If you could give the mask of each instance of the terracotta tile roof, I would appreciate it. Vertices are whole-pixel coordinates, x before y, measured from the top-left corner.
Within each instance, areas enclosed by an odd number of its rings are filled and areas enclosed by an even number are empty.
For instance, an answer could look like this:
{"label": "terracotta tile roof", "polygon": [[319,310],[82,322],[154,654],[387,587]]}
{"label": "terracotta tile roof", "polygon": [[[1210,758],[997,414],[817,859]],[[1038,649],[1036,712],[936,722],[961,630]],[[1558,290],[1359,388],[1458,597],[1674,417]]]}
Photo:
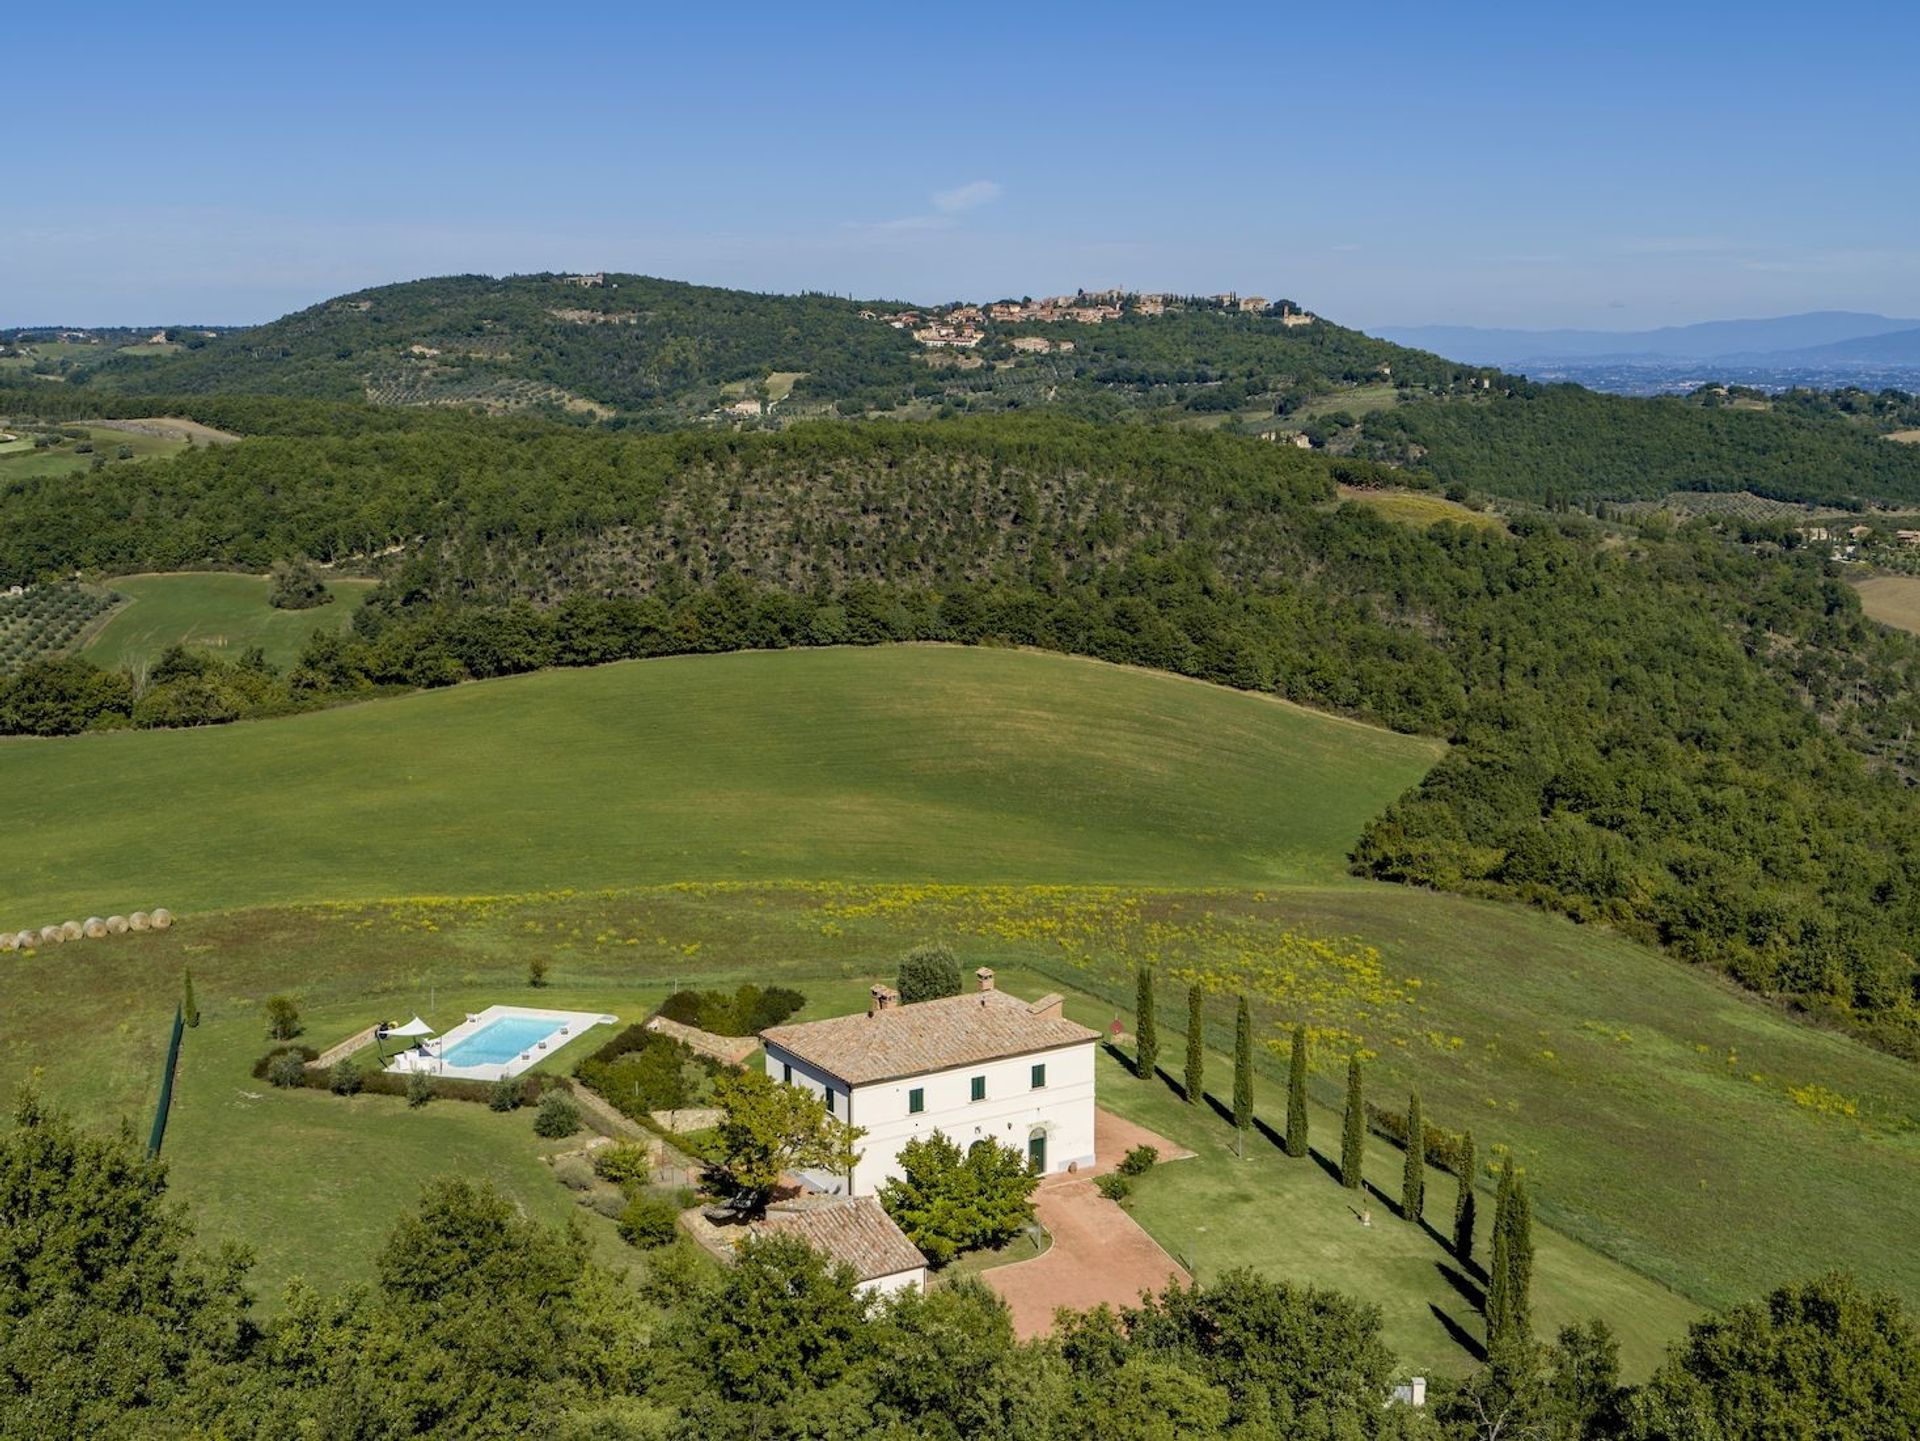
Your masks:
{"label": "terracotta tile roof", "polygon": [[1039,1014],[1031,1003],[1003,991],[987,990],[817,1021],[772,1027],[760,1033],[763,1040],[853,1086],[889,1080],[1097,1040],[1097,1033],[1060,1016]]}
{"label": "terracotta tile roof", "polygon": [[834,1261],[849,1264],[861,1282],[925,1267],[928,1262],[873,1197],[817,1196],[776,1204],[748,1228],[754,1235],[783,1234],[798,1237]]}

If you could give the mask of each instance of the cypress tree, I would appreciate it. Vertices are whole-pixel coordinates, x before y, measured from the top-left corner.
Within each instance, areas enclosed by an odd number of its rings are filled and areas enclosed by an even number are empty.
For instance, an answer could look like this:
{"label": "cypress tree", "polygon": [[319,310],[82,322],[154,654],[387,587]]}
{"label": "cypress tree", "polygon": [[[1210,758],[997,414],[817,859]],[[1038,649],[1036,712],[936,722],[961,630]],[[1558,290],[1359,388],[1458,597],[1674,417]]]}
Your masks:
{"label": "cypress tree", "polygon": [[1202,987],[1196,983],[1189,987],[1184,1078],[1183,1082],[1186,1099],[1189,1104],[1198,1104],[1204,1093],[1204,1063],[1205,1037]]}
{"label": "cypress tree", "polygon": [[1471,1264],[1476,1216],[1476,1207],[1474,1183],[1476,1175],[1475,1147],[1472,1135],[1469,1131],[1463,1136],[1453,1223],[1453,1245],[1456,1256],[1463,1264]]}
{"label": "cypress tree", "polygon": [[1505,1340],[1508,1331],[1510,1270],[1509,1264],[1512,1200],[1514,1180],[1510,1157],[1503,1166],[1496,1196],[1496,1207],[1492,1230],[1491,1258],[1484,1307],[1487,1346],[1490,1350]]}
{"label": "cypress tree", "polygon": [[186,1025],[190,1027],[197,1027],[200,1022],[200,1014],[195,996],[190,970],[183,968],[182,1014]]}
{"label": "cypress tree", "polygon": [[1253,1109],[1252,1030],[1250,1004],[1243,994],[1239,999],[1236,1026],[1235,1066],[1233,1096],[1233,1113],[1240,1156],[1244,1157],[1246,1136],[1252,1125]]}
{"label": "cypress tree", "polygon": [[1424,1122],[1419,1095],[1416,1089],[1410,1095],[1406,1120],[1407,1129],[1403,1168],[1402,1193],[1402,1218],[1410,1222],[1417,1222],[1422,1218],[1424,1206],[1424,1178],[1425,1144]]}
{"label": "cypress tree", "polygon": [[1511,1196],[1507,1262],[1508,1277],[1505,1302],[1508,1333],[1515,1339],[1531,1341],[1531,1284],[1534,1256],[1531,1234],[1531,1213],[1530,1198],[1524,1181],[1516,1181]]}
{"label": "cypress tree", "polygon": [[1297,1158],[1306,1157],[1309,1149],[1309,1136],[1306,1103],[1306,1088],[1308,1064],[1308,1038],[1305,1026],[1297,1026],[1293,1034],[1289,1073],[1289,1094],[1285,1149],[1289,1156]]}
{"label": "cypress tree", "polygon": [[1157,1062],[1157,1031],[1154,1009],[1154,995],[1152,969],[1143,964],[1137,971],[1136,1026],[1137,1040],[1136,1058],[1139,1076],[1144,1080],[1151,1080],[1155,1074]]}
{"label": "cypress tree", "polygon": [[1344,1186],[1355,1191],[1362,1187],[1365,1123],[1361,1063],[1358,1055],[1350,1057],[1347,1082],[1347,1094],[1342,1149],[1341,1178]]}

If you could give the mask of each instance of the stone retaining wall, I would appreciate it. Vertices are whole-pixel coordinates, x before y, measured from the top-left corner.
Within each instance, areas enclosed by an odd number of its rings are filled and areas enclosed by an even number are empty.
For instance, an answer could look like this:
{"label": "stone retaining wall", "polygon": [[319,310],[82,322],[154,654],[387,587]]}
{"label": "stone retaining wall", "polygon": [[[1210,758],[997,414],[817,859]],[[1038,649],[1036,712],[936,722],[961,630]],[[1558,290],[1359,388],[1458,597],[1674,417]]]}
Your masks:
{"label": "stone retaining wall", "polygon": [[694,1050],[731,1066],[738,1066],[759,1047],[758,1037],[732,1037],[718,1035],[656,1015],[646,1022],[646,1028],[681,1042]]}
{"label": "stone retaining wall", "polygon": [[308,1064],[310,1069],[327,1069],[343,1059],[357,1052],[373,1041],[378,1028],[377,1024],[368,1027],[323,1052]]}

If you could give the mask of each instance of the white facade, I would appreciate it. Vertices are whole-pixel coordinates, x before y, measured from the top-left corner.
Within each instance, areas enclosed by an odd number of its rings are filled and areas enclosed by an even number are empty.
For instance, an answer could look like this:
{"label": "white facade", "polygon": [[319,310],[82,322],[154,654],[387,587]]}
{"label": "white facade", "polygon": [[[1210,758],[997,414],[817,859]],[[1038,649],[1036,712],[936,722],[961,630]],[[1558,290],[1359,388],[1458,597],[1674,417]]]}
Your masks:
{"label": "white facade", "polygon": [[925,1289],[926,1267],[922,1267],[873,1278],[856,1283],[855,1292],[860,1295],[885,1297],[907,1290],[921,1291]]}
{"label": "white facade", "polygon": [[[827,1096],[834,1116],[866,1131],[851,1187],[852,1195],[874,1194],[885,1180],[900,1175],[896,1155],[905,1144],[940,1131],[963,1149],[988,1138],[1036,1161],[1044,1174],[1092,1164],[1095,1152],[1095,1042],[1088,1041],[852,1087],[769,1041],[765,1049],[769,1077]],[[827,1191],[846,1191],[848,1178],[809,1174],[806,1179]]]}

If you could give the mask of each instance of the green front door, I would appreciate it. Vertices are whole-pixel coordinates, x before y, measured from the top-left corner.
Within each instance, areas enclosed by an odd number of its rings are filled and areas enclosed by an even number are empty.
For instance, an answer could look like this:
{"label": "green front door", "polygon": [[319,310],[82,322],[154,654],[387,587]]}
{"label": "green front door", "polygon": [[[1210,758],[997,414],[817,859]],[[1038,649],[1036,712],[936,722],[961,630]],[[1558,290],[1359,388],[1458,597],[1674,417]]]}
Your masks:
{"label": "green front door", "polygon": [[1028,1144],[1030,1169],[1037,1174],[1044,1174],[1046,1170],[1046,1136],[1044,1131],[1035,1131],[1030,1135]]}

